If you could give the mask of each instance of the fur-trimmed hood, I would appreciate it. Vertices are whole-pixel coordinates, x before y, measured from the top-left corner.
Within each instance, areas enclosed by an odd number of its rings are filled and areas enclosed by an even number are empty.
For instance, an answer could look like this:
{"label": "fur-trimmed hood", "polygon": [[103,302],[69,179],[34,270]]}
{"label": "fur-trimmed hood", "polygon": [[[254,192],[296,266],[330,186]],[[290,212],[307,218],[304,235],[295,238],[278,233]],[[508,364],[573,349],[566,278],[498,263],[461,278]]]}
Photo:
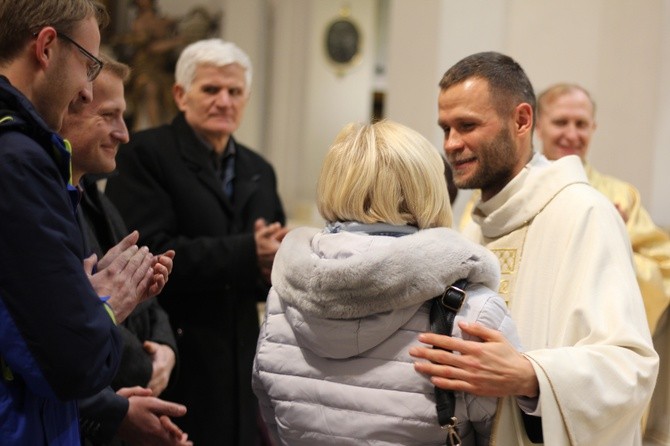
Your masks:
{"label": "fur-trimmed hood", "polygon": [[299,228],[290,232],[283,241],[274,261],[272,280],[274,290],[284,302],[307,314],[321,318],[351,319],[419,305],[439,294],[458,279],[465,278],[472,284],[478,283],[497,290],[499,279],[499,264],[495,256],[486,249],[466,239],[456,232],[447,228],[426,229],[399,238],[347,232],[329,233],[312,228]]}

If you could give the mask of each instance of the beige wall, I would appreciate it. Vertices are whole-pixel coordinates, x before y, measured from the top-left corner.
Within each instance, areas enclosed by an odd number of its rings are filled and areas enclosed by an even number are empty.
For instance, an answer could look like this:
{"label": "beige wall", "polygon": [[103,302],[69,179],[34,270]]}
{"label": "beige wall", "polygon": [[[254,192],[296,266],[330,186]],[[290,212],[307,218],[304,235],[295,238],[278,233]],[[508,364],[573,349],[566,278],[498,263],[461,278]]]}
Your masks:
{"label": "beige wall", "polygon": [[370,117],[374,76],[374,42],[375,0],[358,0],[349,3],[352,17],[362,31],[362,56],[359,63],[342,76],[337,74],[328,63],[324,53],[324,34],[327,24],[338,16],[342,3],[329,0],[283,0],[271,3],[273,23],[269,42],[272,52],[269,63],[271,74],[268,80],[268,96],[265,143],[266,152],[278,172],[280,193],[288,211],[290,219],[299,224],[321,224],[320,219],[314,208],[314,195],[321,164],[326,151],[340,129],[347,123],[353,121],[365,121]]}
{"label": "beige wall", "polygon": [[660,53],[658,57],[660,67],[656,86],[657,91],[654,124],[653,161],[653,169],[650,173],[653,179],[651,191],[650,205],[650,211],[655,219],[670,232],[670,201],[668,197],[670,190],[670,176],[668,171],[670,167],[670,1],[666,0],[662,4],[661,24],[662,32]]}

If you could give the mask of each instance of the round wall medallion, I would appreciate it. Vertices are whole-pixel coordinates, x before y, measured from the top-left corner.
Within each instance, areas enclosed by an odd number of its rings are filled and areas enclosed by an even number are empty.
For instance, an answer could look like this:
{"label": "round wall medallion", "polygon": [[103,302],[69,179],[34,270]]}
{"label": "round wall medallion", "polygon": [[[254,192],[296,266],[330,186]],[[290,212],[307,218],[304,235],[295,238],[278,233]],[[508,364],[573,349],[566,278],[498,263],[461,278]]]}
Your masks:
{"label": "round wall medallion", "polygon": [[325,50],[326,56],[330,64],[334,66],[338,74],[343,74],[346,70],[354,65],[360,60],[361,44],[361,33],[358,26],[349,16],[348,11],[342,11],[339,16],[330,22],[327,26],[325,32]]}

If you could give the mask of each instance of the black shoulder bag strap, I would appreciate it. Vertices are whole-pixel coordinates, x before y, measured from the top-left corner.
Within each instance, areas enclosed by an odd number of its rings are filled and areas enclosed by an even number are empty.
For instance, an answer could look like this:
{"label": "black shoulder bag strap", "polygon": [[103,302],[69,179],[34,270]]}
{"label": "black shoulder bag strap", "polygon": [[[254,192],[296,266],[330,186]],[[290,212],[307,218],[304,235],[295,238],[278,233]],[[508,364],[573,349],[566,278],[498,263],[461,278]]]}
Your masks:
{"label": "black shoulder bag strap", "polygon": [[[466,295],[465,290],[468,284],[467,279],[460,279],[446,289],[442,295],[434,298],[431,306],[430,315],[430,324],[432,332],[451,336],[456,315],[460,309],[465,299]],[[436,406],[439,424],[442,428],[447,430],[447,439],[445,444],[448,446],[456,446],[462,444],[457,429],[458,420],[455,416],[455,396],[453,391],[445,390],[435,387]]]}

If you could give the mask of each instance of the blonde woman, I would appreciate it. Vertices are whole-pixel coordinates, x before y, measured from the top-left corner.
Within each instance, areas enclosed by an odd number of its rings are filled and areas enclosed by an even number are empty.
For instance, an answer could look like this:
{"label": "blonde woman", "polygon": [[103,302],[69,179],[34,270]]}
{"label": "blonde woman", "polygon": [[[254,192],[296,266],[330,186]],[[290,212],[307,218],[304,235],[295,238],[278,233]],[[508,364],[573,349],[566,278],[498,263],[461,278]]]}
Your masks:
{"label": "blonde woman", "polygon": [[[449,229],[452,219],[442,160],[436,149],[417,132],[388,120],[369,125],[347,125],[340,133],[327,154],[318,183],[318,209],[328,223],[324,229],[299,228],[288,233],[275,258],[266,317],[258,342],[252,384],[261,404],[264,419],[278,445],[444,445],[448,435],[438,424],[433,386],[429,379],[415,371],[408,349],[419,344],[416,335],[430,329],[429,316],[431,300],[460,278],[468,278],[467,297],[456,321],[463,319],[499,329],[512,339],[516,339],[515,329],[501,298],[490,290],[499,284],[498,262],[492,254]],[[455,414],[462,445],[487,445],[497,400],[457,393]],[[456,324],[453,335],[462,336]]]}

